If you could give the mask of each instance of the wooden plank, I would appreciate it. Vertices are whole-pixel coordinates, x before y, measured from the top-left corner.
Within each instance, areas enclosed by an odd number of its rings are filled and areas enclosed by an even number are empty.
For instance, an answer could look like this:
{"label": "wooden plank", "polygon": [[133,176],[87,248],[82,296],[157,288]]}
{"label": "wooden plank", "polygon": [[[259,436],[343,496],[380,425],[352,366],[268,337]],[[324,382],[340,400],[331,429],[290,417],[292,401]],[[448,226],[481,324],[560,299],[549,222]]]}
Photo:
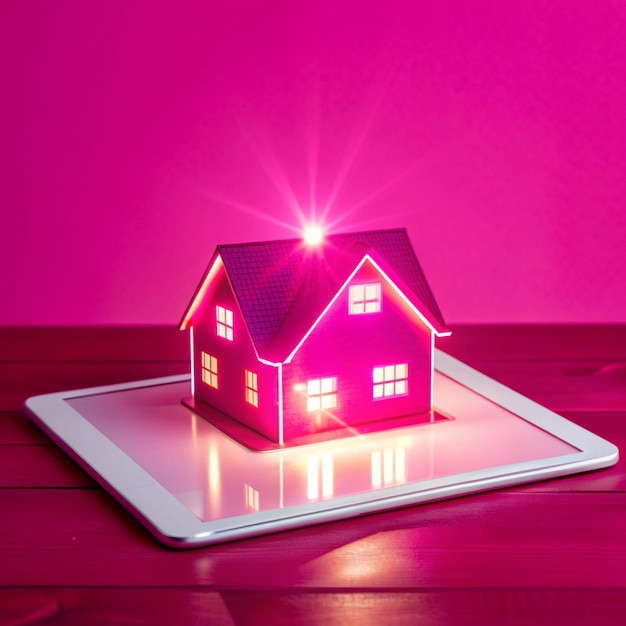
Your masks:
{"label": "wooden plank", "polygon": [[51,441],[28,419],[24,412],[16,412],[0,413],[0,445],[51,445]]}
{"label": "wooden plank", "polygon": [[243,589],[229,590],[114,588],[91,589],[81,587],[32,589],[20,588],[0,589],[0,622],[7,624],[25,624],[47,619],[69,625],[130,623],[135,624],[209,624],[214,625],[255,624],[290,625],[295,623],[316,624],[416,624],[457,624],[461,625],[486,624],[564,624],[573,625],[582,624],[623,625],[626,611],[626,591],[622,589],[601,590],[543,589],[503,589],[384,591],[329,592],[325,591],[293,592]]}
{"label": "wooden plank", "polygon": [[496,624],[519,625],[541,624],[568,625],[584,624],[623,625],[625,601],[624,590],[590,590],[578,591],[570,590],[461,589],[453,590],[374,592],[368,590],[351,593],[334,592],[289,593],[241,590],[221,592],[222,597],[236,624],[259,623],[260,614],[267,618],[266,624],[292,624],[296,623],[317,624],[392,624],[396,625],[437,624],[474,625]]}
{"label": "wooden plank", "polygon": [[455,325],[452,329],[452,336],[437,340],[437,347],[459,358],[472,362],[499,360],[574,360],[585,359],[622,360],[626,359],[626,324],[586,325],[582,324],[562,325],[539,324],[535,325],[504,325]]}
{"label": "wooden plank", "polygon": [[187,360],[189,356],[189,344],[188,333],[179,331],[175,326],[118,326],[110,327],[102,326],[92,327],[0,327],[0,362],[81,362],[130,360],[147,361]]}
{"label": "wooden plank", "polygon": [[626,493],[626,462],[620,459],[616,465],[608,468],[556,478],[544,481],[534,482],[506,489],[506,493],[578,493],[604,493],[608,492],[621,493]]}
{"label": "wooden plank", "polygon": [[58,447],[51,445],[34,446],[30,445],[2,445],[0,449],[0,488],[74,488],[83,487],[96,488],[96,483]]}
{"label": "wooden plank", "polygon": [[0,490],[0,585],[29,586],[188,586],[207,585],[218,588],[315,589],[511,588],[626,588],[626,541],[626,495],[621,493],[587,494],[514,494],[503,492],[484,494],[185,552],[164,549],[100,490]]}
{"label": "wooden plank", "polygon": [[609,411],[626,411],[626,363],[602,360],[598,361],[557,361],[545,360],[543,361],[521,361],[483,362],[476,364],[479,371],[547,407],[557,412],[570,411],[586,412]]}
{"label": "wooden plank", "polygon": [[41,394],[113,384],[186,373],[189,367],[189,362],[170,361],[160,362],[99,362],[77,364],[61,362],[52,364],[42,363],[24,363],[0,364],[0,411],[11,412],[19,411],[27,397]]}
{"label": "wooden plank", "polygon": [[562,416],[599,436],[609,440],[620,448],[626,450],[626,411],[600,412],[584,411],[582,412],[562,412]]}
{"label": "wooden plank", "polygon": [[233,626],[234,622],[220,592],[215,591],[186,589],[137,589],[115,588],[93,589],[76,587],[64,588],[26,589],[22,588],[0,589],[0,624],[61,623],[65,625],[120,624],[190,624],[202,623]]}

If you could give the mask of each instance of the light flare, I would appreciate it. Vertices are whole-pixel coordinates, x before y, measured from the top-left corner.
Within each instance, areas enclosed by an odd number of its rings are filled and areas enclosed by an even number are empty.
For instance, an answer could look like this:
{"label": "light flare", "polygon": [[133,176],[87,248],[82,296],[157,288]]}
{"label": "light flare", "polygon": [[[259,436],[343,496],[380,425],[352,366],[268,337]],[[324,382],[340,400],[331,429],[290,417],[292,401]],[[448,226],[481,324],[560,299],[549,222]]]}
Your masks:
{"label": "light flare", "polygon": [[310,246],[316,246],[320,245],[323,241],[324,237],[324,230],[319,226],[313,225],[305,228],[303,237],[306,244]]}

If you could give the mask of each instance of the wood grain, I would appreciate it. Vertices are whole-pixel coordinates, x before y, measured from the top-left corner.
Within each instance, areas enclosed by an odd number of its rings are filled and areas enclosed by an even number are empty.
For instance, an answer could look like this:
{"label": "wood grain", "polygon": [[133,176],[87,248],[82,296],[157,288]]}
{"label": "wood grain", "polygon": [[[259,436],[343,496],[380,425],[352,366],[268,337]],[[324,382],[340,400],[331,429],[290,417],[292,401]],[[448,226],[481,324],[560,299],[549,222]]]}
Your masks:
{"label": "wood grain", "polygon": [[470,363],[486,361],[514,360],[519,361],[565,360],[615,360],[624,361],[626,354],[626,325],[616,324],[597,325],[583,324],[547,325],[543,324],[529,325],[501,324],[503,325],[457,325],[452,327],[452,336],[438,340],[437,347]]}
{"label": "wood grain", "polygon": [[54,363],[21,363],[0,364],[0,379],[2,383],[0,390],[0,404],[4,411],[14,412],[20,410],[28,396],[120,383],[186,373],[188,369],[187,362],[168,361],[160,362],[142,362],[106,361],[108,362]]}
{"label": "wood grain", "polygon": [[28,418],[23,411],[11,412],[0,413],[0,445],[17,445],[21,444],[36,445],[43,445],[52,443]]}
{"label": "wood grain", "polygon": [[95,487],[94,481],[83,471],[65,454],[57,446],[8,445],[0,448],[0,488],[53,488]]}
{"label": "wood grain", "polygon": [[185,586],[203,585],[240,588],[377,588],[558,587],[626,587],[626,544],[622,538],[626,520],[626,493],[523,493],[493,492],[272,535],[187,552],[166,551],[105,494],[98,490],[38,490],[36,502],[28,490],[2,489],[0,494],[3,516],[0,520],[0,550],[4,567],[0,572],[0,585]]}
{"label": "wood grain", "polygon": [[138,361],[161,361],[165,360],[184,361],[189,357],[188,335],[173,326],[136,326],[94,327],[0,327],[0,362],[24,363],[77,362]]}
{"label": "wood grain", "polygon": [[487,375],[557,412],[569,411],[573,412],[622,411],[626,410],[626,362],[617,361],[576,359],[567,362],[562,360],[482,362],[476,364],[478,370]]}
{"label": "wood grain", "polygon": [[53,588],[0,590],[0,621],[8,625],[40,622],[62,623],[68,626],[91,624],[209,624],[213,626],[233,626],[237,624],[269,624],[278,626],[295,624],[387,624],[401,625],[429,624],[481,625],[488,624],[527,625],[559,625],[600,624],[604,626],[623,625],[623,615],[626,611],[626,590],[521,589],[381,591],[317,591],[295,592],[264,590],[224,590],[189,588],[96,588],[70,587],[63,589]]}
{"label": "wood grain", "polygon": [[[28,421],[21,409],[23,400],[30,395],[186,372],[188,338],[173,327],[82,328],[0,328],[0,624],[45,623],[82,624],[134,623],[289,624],[295,623],[622,624],[626,613],[626,467],[622,459],[613,468],[191,551],[175,551],[164,548],[134,519]],[[442,349],[626,449],[626,326],[458,326]]]}

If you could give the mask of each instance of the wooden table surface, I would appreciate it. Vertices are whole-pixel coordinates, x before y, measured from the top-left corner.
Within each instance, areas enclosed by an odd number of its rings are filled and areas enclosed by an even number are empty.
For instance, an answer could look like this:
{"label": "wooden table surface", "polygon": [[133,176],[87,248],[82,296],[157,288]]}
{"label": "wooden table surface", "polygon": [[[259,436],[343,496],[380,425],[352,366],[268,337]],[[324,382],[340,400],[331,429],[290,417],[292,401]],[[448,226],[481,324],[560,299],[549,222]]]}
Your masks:
{"label": "wooden table surface", "polygon": [[[30,395],[187,372],[187,338],[172,327],[100,328],[0,328],[0,624],[180,624],[195,623],[228,624],[354,623],[365,624],[626,624],[626,462],[621,460],[609,469],[190,551],[177,551],[165,548],[25,418],[21,403]],[[626,450],[626,326],[606,326],[459,326],[439,347]]]}

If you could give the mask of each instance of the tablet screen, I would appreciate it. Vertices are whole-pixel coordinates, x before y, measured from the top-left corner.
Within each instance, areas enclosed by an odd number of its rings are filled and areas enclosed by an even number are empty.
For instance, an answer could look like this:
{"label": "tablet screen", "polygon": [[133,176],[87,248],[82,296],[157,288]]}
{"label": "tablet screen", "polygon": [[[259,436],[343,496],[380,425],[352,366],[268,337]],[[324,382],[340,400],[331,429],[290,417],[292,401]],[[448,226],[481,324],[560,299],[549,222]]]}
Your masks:
{"label": "tablet screen", "polygon": [[449,419],[267,452],[250,451],[181,404],[181,398],[189,394],[189,382],[178,382],[68,398],[67,403],[109,440],[132,459],[201,521],[211,521],[299,505],[325,502],[329,506],[334,499],[361,494],[370,496],[387,488],[496,467],[578,453],[577,448],[511,412],[440,372],[435,373],[435,409]]}

